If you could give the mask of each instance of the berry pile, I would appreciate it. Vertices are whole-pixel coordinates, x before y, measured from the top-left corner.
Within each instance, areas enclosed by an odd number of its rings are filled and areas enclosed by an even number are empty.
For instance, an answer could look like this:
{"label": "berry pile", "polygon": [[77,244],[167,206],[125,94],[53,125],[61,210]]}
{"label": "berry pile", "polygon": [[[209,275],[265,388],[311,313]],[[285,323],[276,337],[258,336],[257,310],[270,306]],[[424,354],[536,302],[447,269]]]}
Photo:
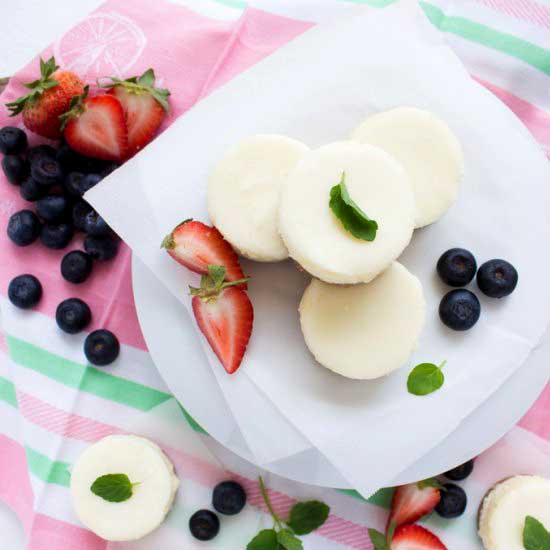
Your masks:
{"label": "berry pile", "polygon": [[[397,487],[393,496],[385,534],[379,532],[373,529],[369,529],[369,535],[376,549],[381,548],[396,550],[414,548],[436,550],[443,550],[447,548],[439,538],[425,528],[415,523],[434,511],[441,517],[447,519],[457,518],[463,514],[467,505],[467,497],[465,491],[458,485],[454,483],[440,483],[437,479],[433,478],[419,482]],[[461,481],[467,478],[473,471],[474,461],[470,461],[444,473],[444,477],[453,481]]]}
{"label": "berry pile", "polygon": [[[54,250],[62,250],[68,247],[77,232],[85,233],[84,250],[72,250],[65,254],[60,264],[62,278],[75,285],[85,282],[92,272],[94,263],[112,260],[117,255],[119,243],[116,236],[102,217],[84,200],[83,195],[130,157],[152,140],[169,110],[169,90],[156,88],[154,71],[150,68],[141,75],[123,80],[114,77],[101,86],[106,92],[89,97],[89,87],[73,72],[60,69],[52,58],[40,61],[40,76],[34,81],[25,85],[29,93],[6,105],[12,116],[21,115],[24,126],[34,133],[49,139],[61,139],[57,148],[46,144],[29,147],[27,134],[16,126],[0,128],[0,152],[4,155],[1,164],[4,175],[11,184],[18,187],[21,197],[36,206],[18,211],[10,217],[6,234],[14,244],[21,247],[29,246],[39,239],[44,247]],[[98,366],[108,365],[116,359],[121,348],[115,334],[103,329],[91,332],[85,340],[84,352],[89,362]],[[88,305],[74,296],[60,303],[56,312],[56,320],[60,329],[70,334],[78,333],[89,325],[93,314]],[[25,274],[15,277],[10,283],[7,296],[15,306],[26,309],[36,306],[42,295],[42,285],[34,275]]]}
{"label": "berry pile", "polygon": [[[467,250],[459,248],[453,248],[444,252],[437,262],[437,272],[442,281],[446,284],[453,287],[463,287],[469,284],[477,274],[477,284],[482,293],[489,297],[496,298],[502,298],[512,293],[517,286],[518,274],[516,270],[509,262],[499,259],[490,260],[481,265],[478,270],[476,260],[472,253]],[[448,327],[457,331],[463,331],[472,328],[479,319],[481,311],[481,305],[476,295],[468,289],[458,288],[447,293],[440,302],[439,315],[442,322]]]}
{"label": "berry pile", "polygon": [[[225,481],[220,483],[214,488],[212,498],[212,504],[215,510],[221,514],[228,515],[235,515],[241,512],[246,503],[246,494],[242,486],[238,483],[234,481]],[[203,541],[207,541],[212,539],[218,534],[220,527],[220,521],[217,515],[209,509],[201,509],[196,512],[190,517],[189,526],[191,534],[197,539]]]}

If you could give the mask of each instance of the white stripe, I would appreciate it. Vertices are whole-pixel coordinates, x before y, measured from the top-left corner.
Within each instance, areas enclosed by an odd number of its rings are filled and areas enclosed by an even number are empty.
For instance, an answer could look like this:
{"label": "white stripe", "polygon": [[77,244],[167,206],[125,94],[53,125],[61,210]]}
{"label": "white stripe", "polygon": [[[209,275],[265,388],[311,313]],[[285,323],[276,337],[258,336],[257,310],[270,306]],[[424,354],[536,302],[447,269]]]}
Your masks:
{"label": "white stripe", "polygon": [[[40,348],[82,365],[88,364],[83,352],[83,346],[87,333],[82,333],[71,335],[60,330],[53,319],[41,313],[21,310],[12,306],[5,297],[0,297],[0,304],[6,333]],[[102,367],[102,371],[169,393],[169,390],[158,373],[148,353],[131,346],[122,345],[119,357],[113,364],[106,367]]]}

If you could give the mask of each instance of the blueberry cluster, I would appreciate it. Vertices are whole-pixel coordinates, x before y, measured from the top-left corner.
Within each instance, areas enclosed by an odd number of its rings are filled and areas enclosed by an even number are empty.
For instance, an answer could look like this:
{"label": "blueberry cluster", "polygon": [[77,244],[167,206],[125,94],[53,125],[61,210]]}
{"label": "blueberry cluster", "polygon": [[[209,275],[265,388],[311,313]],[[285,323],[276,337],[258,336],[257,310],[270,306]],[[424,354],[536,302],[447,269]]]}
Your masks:
{"label": "blueberry cluster", "polygon": [[[438,515],[447,519],[455,518],[461,516],[465,511],[467,504],[467,495],[463,488],[454,483],[445,483],[440,493],[441,498],[435,509]],[[474,466],[474,460],[471,460],[450,470],[443,474],[446,478],[452,481],[461,481],[465,479],[472,473]]]}
{"label": "blueberry cluster", "polygon": [[[246,494],[242,486],[238,483],[234,481],[225,481],[220,483],[214,488],[212,498],[212,504],[215,510],[221,514],[228,515],[235,515],[241,512],[246,503]],[[190,517],[189,526],[192,535],[197,539],[203,541],[207,541],[212,539],[218,534],[220,527],[220,522],[218,516],[210,510],[206,509],[201,509],[196,512]]]}
{"label": "blueberry cluster", "polygon": [[[86,157],[71,149],[65,142],[57,148],[44,144],[28,148],[27,134],[19,128],[7,126],[0,130],[0,152],[4,155],[1,163],[3,172],[10,183],[18,187],[21,197],[34,205],[15,213],[10,217],[7,228],[7,235],[14,244],[21,247],[28,246],[38,240],[47,248],[60,251],[68,246],[77,232],[85,233],[83,244],[84,250],[72,250],[63,256],[60,266],[61,276],[70,283],[79,284],[87,280],[92,271],[94,262],[112,260],[118,252],[118,239],[102,217],[83,199],[83,194],[116,168],[118,164]],[[120,350],[117,338],[108,330],[96,330],[85,339],[84,352],[89,362],[96,365],[107,365],[116,359]],[[89,306],[78,298],[70,298],[59,304],[56,314],[56,321],[61,330],[71,334],[77,333],[87,328],[92,316]],[[42,297],[42,285],[36,277],[30,274],[16,276],[9,284],[8,297],[15,306],[25,309],[33,308]]]}
{"label": "blueberry cluster", "polygon": [[[492,259],[482,264],[478,270],[476,260],[472,253],[462,248],[452,248],[442,254],[437,263],[437,272],[442,281],[451,287],[463,287],[469,284],[477,274],[477,284],[482,293],[493,298],[502,298],[512,293],[517,286],[518,278],[518,273],[512,264],[502,259]],[[481,311],[481,306],[476,294],[466,289],[458,288],[445,294],[439,306],[439,315],[442,322],[448,327],[454,330],[461,331],[467,330],[473,327],[479,319]]]}

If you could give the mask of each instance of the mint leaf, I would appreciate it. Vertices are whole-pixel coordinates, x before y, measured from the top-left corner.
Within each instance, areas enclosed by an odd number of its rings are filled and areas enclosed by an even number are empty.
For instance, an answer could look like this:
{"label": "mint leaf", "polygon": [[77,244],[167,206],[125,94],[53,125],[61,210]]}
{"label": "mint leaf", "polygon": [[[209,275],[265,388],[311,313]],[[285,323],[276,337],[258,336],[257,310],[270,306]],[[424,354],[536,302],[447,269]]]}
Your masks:
{"label": "mint leaf", "polygon": [[419,396],[423,396],[431,393],[439,389],[444,384],[444,374],[441,370],[447,361],[443,361],[439,366],[431,363],[423,363],[416,366],[409,375],[407,382],[407,386],[409,393]]}
{"label": "mint leaf", "polygon": [[303,550],[303,545],[300,539],[299,539],[293,534],[291,530],[287,529],[283,529],[277,533],[277,538],[278,542],[284,549],[289,550]]}
{"label": "mint leaf", "polygon": [[439,490],[444,490],[444,487],[437,479],[433,478],[427,478],[429,479],[422,480],[418,482],[417,483],[417,488],[421,490],[425,488],[431,487],[435,488]]}
{"label": "mint leaf", "polygon": [[377,222],[369,218],[366,214],[351,198],[345,184],[345,173],[343,173],[339,183],[331,188],[330,195],[329,206],[333,213],[341,222],[345,229],[358,239],[368,241],[374,241],[378,227]]}
{"label": "mint leaf", "polygon": [[132,483],[126,474],[120,473],[115,474],[107,474],[97,478],[90,487],[90,489],[93,493],[110,502],[121,502],[129,499],[133,493],[133,487],[139,484],[137,483]]}
{"label": "mint leaf", "polygon": [[550,533],[545,529],[544,525],[532,516],[526,516],[523,532],[523,543],[525,550],[550,550]]}
{"label": "mint leaf", "polygon": [[300,502],[294,505],[290,511],[290,515],[287,524],[297,535],[305,535],[310,533],[324,524],[330,512],[330,508],[325,503],[314,500],[312,501]]}
{"label": "mint leaf", "polygon": [[257,534],[247,545],[246,550],[278,550],[281,548],[278,542],[277,537],[277,532],[273,529],[264,529]]}
{"label": "mint leaf", "polygon": [[374,550],[391,550],[391,546],[388,542],[388,540],[384,534],[374,529],[370,528],[368,530],[369,537],[371,541],[374,546]]}

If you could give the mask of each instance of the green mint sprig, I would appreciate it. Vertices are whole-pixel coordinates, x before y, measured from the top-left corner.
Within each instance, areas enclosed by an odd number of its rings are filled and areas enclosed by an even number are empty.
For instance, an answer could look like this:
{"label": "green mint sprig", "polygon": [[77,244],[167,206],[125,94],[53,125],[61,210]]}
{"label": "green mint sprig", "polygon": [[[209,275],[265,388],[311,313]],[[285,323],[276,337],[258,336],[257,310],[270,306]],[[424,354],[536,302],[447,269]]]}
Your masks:
{"label": "green mint sprig", "polygon": [[126,474],[122,473],[118,473],[116,474],[107,474],[99,477],[94,481],[90,487],[91,491],[98,496],[110,502],[122,502],[129,499],[133,493],[133,488],[141,482],[132,483]]}
{"label": "green mint sprig", "polygon": [[526,550],[550,550],[550,532],[546,530],[543,524],[535,518],[531,516],[526,516],[523,531],[523,545]]}
{"label": "green mint sprig", "polygon": [[329,207],[342,224],[347,231],[360,240],[371,241],[375,239],[378,226],[377,222],[369,218],[363,210],[351,199],[345,183],[345,172],[343,172],[339,183],[330,189],[330,194]]}
{"label": "green mint sprig", "polygon": [[284,522],[275,512],[269,500],[262,476],[259,481],[262,497],[268,510],[274,521],[274,528],[261,530],[247,545],[246,550],[303,550],[302,541],[295,535],[305,535],[315,530],[325,523],[331,509],[325,503],[315,500],[303,502],[299,502],[293,506],[290,512],[288,521]]}
{"label": "green mint sprig", "polygon": [[439,366],[432,363],[423,363],[416,366],[409,375],[407,381],[407,388],[410,394],[420,396],[424,396],[434,392],[440,388],[443,384],[445,379],[442,370],[446,363],[444,360]]}
{"label": "green mint sprig", "polygon": [[394,521],[392,521],[389,526],[387,536],[375,529],[369,527],[368,531],[369,537],[374,547],[374,550],[391,550],[391,542],[395,533],[396,525]]}

